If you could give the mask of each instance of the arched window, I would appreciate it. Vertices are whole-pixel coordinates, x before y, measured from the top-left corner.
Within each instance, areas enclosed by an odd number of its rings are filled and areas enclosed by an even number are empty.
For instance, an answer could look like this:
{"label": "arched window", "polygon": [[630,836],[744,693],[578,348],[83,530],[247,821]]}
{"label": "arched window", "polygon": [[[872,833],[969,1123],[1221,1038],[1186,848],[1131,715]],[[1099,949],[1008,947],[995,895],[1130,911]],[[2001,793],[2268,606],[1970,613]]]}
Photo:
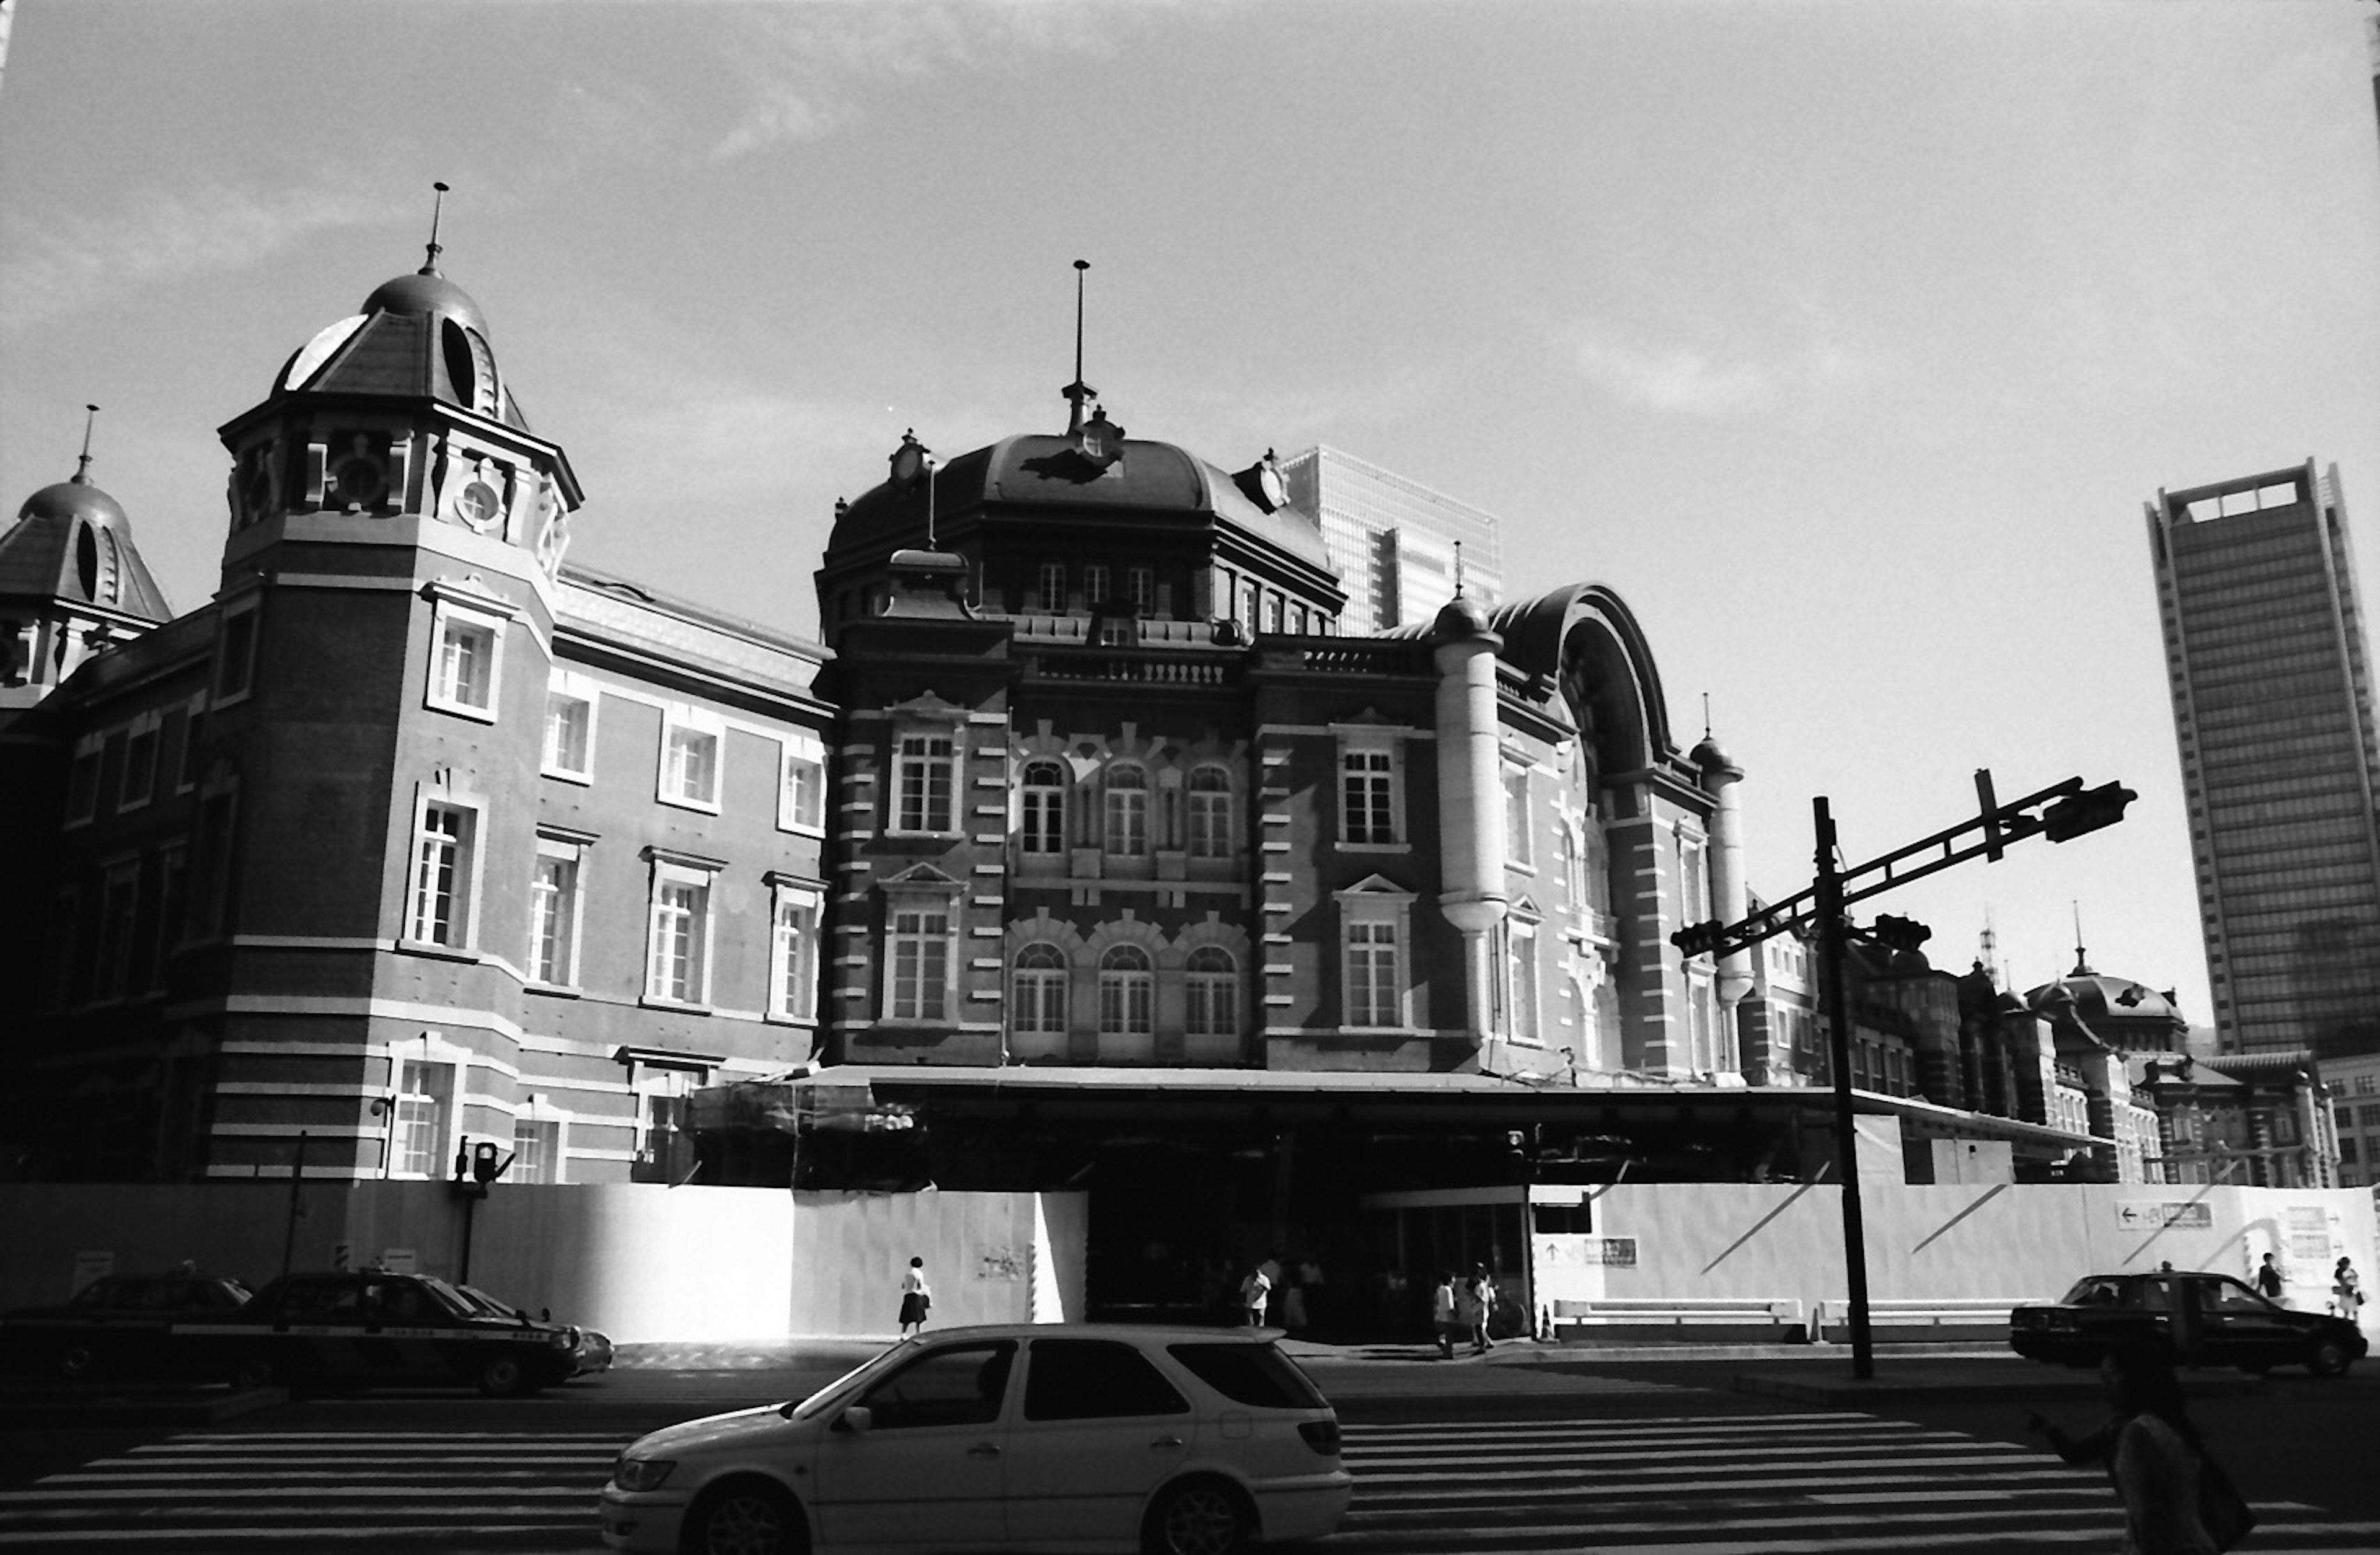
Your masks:
{"label": "arched window", "polygon": [[1018,1032],[1062,1034],[1066,1028],[1067,978],[1066,958],[1057,945],[1037,942],[1023,948],[1016,955],[1013,982],[1014,1029]]}
{"label": "arched window", "polygon": [[1121,764],[1110,767],[1106,775],[1105,848],[1109,854],[1128,856],[1140,856],[1148,852],[1148,775],[1138,765]]}
{"label": "arched window", "polygon": [[1212,945],[1200,947],[1191,952],[1186,964],[1187,1007],[1185,1030],[1188,1037],[1237,1035],[1239,1025],[1239,983],[1235,961],[1229,952]]}
{"label": "arched window", "polygon": [[1209,764],[1195,768],[1188,780],[1187,852],[1192,857],[1228,857],[1232,852],[1231,810],[1231,785],[1228,772],[1220,765]]}
{"label": "arched window", "polygon": [[1065,849],[1064,806],[1068,780],[1064,767],[1055,760],[1035,760],[1026,764],[1022,773],[1023,821],[1023,850],[1026,855],[1055,856]]}
{"label": "arched window", "polygon": [[1153,1033],[1154,974],[1148,953],[1133,944],[1112,946],[1101,957],[1099,965],[1099,1031],[1106,1035],[1138,1035]]}

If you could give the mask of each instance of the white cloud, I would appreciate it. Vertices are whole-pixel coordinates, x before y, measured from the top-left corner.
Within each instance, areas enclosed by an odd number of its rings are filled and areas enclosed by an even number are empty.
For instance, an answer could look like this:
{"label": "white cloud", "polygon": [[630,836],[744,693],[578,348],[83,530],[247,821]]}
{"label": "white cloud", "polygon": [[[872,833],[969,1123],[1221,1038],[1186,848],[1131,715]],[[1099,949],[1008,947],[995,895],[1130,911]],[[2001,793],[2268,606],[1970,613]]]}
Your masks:
{"label": "white cloud", "polygon": [[189,275],[243,270],[268,261],[326,229],[379,225],[393,215],[387,201],[343,187],[259,190],[218,184],[173,193],[150,190],[129,208],[106,215],[78,215],[42,225],[35,217],[11,222],[15,237],[0,263],[0,334],[13,334],[51,319],[102,305],[150,283]]}
{"label": "white cloud", "polygon": [[1620,400],[1657,411],[1717,418],[1759,411],[1811,393],[1847,384],[1864,375],[1858,359],[1842,346],[1820,338],[1767,355],[1751,349],[1722,350],[1685,343],[1650,343],[1589,322],[1575,329],[1570,343],[1575,366],[1585,376]]}

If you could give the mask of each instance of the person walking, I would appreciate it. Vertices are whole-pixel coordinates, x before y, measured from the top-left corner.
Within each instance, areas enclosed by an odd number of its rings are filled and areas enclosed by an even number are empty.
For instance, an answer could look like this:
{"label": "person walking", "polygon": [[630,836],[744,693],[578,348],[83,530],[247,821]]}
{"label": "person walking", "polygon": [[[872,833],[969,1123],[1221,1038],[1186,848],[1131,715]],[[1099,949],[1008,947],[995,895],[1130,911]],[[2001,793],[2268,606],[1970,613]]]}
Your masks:
{"label": "person walking", "polygon": [[2351,1322],[2360,1324],[2360,1313],[2363,1299],[2360,1280],[2349,1257],[2343,1256],[2338,1260],[2334,1272],[2333,1297],[2338,1315]]}
{"label": "person walking", "polygon": [[1241,1282],[1241,1301],[1246,1326],[1253,1328],[1264,1327],[1273,1282],[1261,1262],[1253,1267]]}
{"label": "person walking", "polygon": [[2283,1294],[2285,1281],[2277,1264],[2275,1253],[2267,1252],[2263,1257],[2261,1264],[2255,1272],[2255,1283],[2257,1291],[2268,1299],[2278,1301]]}
{"label": "person walking", "polygon": [[[2158,1344],[2127,1340],[2109,1346],[2102,1361],[2101,1375],[2110,1410],[2107,1422],[2078,1440],[2034,1412],[2025,1425],[2068,1464],[2106,1464],[2124,1512],[2126,1532],[2121,1555],[2218,1555],[2246,1531],[2235,1525],[2220,1543],[2203,1521],[2202,1505],[2226,1498],[2246,1517],[2246,1507],[2205,1455],[2201,1437],[2188,1417],[2172,1361]],[[2218,1484],[2203,1487],[2202,1476],[2213,1476]]]}
{"label": "person walking", "polygon": [[1492,1345],[1488,1328],[1493,1314],[1497,1289],[1484,1263],[1475,1265],[1474,1274],[1469,1283],[1471,1297],[1471,1327],[1474,1354],[1485,1354]]}
{"label": "person walking", "polygon": [[1432,1298],[1433,1328],[1441,1359],[1452,1359],[1455,1336],[1458,1331],[1458,1302],[1455,1275],[1449,1270],[1440,1271]]}
{"label": "person walking", "polygon": [[908,1337],[914,1332],[921,1332],[930,1309],[931,1294],[924,1271],[922,1257],[913,1257],[902,1279],[899,1318],[902,1337]]}

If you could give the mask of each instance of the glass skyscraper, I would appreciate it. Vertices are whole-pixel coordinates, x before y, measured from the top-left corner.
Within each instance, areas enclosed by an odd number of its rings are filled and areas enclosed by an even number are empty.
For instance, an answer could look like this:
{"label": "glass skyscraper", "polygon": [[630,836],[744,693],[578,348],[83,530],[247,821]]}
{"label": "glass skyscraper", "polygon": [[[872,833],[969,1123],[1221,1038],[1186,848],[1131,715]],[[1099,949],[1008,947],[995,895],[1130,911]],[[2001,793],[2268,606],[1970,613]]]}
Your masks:
{"label": "glass skyscraper", "polygon": [[2375,818],[2374,771],[2380,768],[2365,643],[2338,471],[2306,465],[2160,495],[2146,509],[2218,1041],[2227,1053],[2311,1048],[2326,1056],[2380,1049],[2380,818]]}
{"label": "glass skyscraper", "polygon": [[1348,601],[1338,629],[1345,635],[1371,635],[1402,626],[1427,625],[1456,591],[1456,544],[1460,542],[1463,593],[1487,604],[1498,601],[1502,594],[1500,546],[1496,517],[1401,476],[1320,444],[1279,461],[1292,505],[1316,516]]}

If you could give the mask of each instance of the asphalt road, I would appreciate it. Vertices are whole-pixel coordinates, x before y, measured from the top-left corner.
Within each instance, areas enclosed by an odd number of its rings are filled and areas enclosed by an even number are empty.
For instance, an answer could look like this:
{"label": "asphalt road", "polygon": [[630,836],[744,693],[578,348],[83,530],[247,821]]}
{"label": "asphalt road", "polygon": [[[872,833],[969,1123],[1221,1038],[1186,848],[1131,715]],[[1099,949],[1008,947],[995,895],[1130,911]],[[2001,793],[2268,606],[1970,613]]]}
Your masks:
{"label": "asphalt road", "polygon": [[[2088,1376],[2008,1359],[1923,1363],[1924,1375],[1947,1384],[1901,1394],[1920,1365],[1887,1356],[1879,1369],[1888,1386],[1843,1405],[1736,1391],[1745,1375],[1838,1386],[1849,1380],[1848,1360],[1608,1362],[1568,1352],[1502,1353],[1485,1361],[1427,1362],[1387,1353],[1306,1364],[1341,1409],[1358,1488],[1354,1514],[1322,1550],[1438,1555],[1554,1550],[1680,1555],[1794,1555],[1823,1550],[2113,1550],[2118,1528],[2105,1476],[2057,1464],[2022,1435],[2028,1409],[2082,1427],[2098,1408]],[[0,1549],[596,1552],[592,1500],[619,1446],[661,1424],[803,1393],[843,1369],[840,1356],[812,1364],[733,1371],[622,1370],[521,1401],[429,1391],[310,1399],[206,1427],[0,1432]],[[2340,1554],[2380,1550],[2380,1476],[2374,1474],[2380,1367],[2334,1381],[2279,1374],[2252,1386],[2228,1374],[2186,1375],[2195,1416],[2266,1522],[2243,1549]]]}

